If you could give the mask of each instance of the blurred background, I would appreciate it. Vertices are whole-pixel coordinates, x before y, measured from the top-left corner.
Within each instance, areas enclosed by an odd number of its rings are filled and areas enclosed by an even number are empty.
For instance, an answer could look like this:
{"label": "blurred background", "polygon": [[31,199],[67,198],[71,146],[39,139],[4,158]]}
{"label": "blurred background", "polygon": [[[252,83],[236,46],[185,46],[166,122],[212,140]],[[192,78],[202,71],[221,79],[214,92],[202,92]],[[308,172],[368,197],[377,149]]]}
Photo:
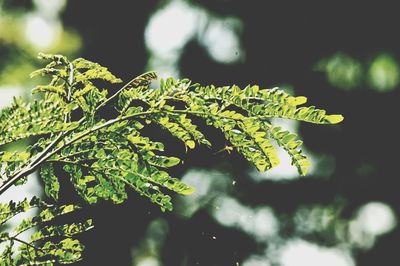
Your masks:
{"label": "blurred background", "polygon": [[[194,195],[175,198],[175,210],[171,213],[164,213],[133,192],[126,203],[115,206],[106,202],[87,209],[86,215],[94,217],[96,228],[82,237],[86,247],[85,260],[76,265],[193,266],[354,266],[399,265],[400,230],[398,224],[400,201],[397,163],[399,146],[397,119],[400,89],[400,41],[398,30],[400,19],[397,9],[383,4],[368,6],[364,3],[306,5],[302,2],[277,1],[203,0],[132,1],[0,0],[0,106],[7,105],[15,94],[29,98],[31,88],[38,82],[29,78],[29,73],[39,66],[37,52],[60,53],[72,57],[83,57],[98,62],[126,81],[147,70],[155,70],[162,76],[187,77],[203,84],[228,85],[258,84],[265,88],[280,87],[295,95],[306,95],[311,104],[345,116],[345,122],[334,126],[322,126],[286,121],[274,121],[300,135],[313,165],[308,177],[300,177],[283,152],[280,167],[266,173],[258,172],[235,153],[216,152],[226,144],[216,131],[208,131],[215,143],[214,152],[203,148],[186,153],[183,146],[162,132],[151,132],[152,138],[164,140],[172,155],[181,156],[185,163],[173,173],[198,189]],[[14,190],[2,196],[1,201],[42,193],[34,177],[25,191]],[[60,199],[68,202],[75,197],[68,186]]]}

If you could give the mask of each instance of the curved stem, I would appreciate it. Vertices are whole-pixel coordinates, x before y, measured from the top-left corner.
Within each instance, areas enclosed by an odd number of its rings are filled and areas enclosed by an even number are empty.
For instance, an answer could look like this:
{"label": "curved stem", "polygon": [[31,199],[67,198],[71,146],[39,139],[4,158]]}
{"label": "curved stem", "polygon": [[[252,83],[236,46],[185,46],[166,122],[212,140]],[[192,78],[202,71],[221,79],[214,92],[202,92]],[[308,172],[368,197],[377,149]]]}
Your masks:
{"label": "curved stem", "polygon": [[96,110],[97,111],[104,106],[109,102],[118,96],[122,91],[126,89],[130,86],[136,81],[137,81],[142,77],[147,75],[150,73],[154,73],[153,71],[149,71],[149,72],[144,73],[134,78],[127,83],[115,93],[111,96],[108,98],[97,107]]}

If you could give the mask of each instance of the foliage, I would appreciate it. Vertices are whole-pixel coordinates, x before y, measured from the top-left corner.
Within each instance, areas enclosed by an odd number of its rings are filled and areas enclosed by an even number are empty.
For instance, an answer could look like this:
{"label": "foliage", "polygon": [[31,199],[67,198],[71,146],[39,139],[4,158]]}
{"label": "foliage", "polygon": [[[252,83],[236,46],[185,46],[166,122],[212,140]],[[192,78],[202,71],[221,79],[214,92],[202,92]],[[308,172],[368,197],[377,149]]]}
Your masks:
{"label": "foliage", "polygon": [[[89,230],[92,226],[92,221],[90,219],[83,223],[73,223],[60,226],[56,225],[48,225],[48,223],[57,217],[77,210],[79,207],[75,205],[66,205],[54,206],[47,204],[38,198],[35,197],[30,200],[26,199],[20,202],[15,202],[11,201],[7,204],[0,204],[0,225],[2,226],[9,220],[20,213],[25,212],[33,208],[39,209],[38,215],[31,218],[26,218],[11,232],[4,231],[0,233],[0,243],[7,243],[3,251],[0,256],[0,265],[51,265],[55,262],[66,264],[80,260],[83,247],[78,240],[71,238],[76,234]],[[26,231],[36,227],[37,231],[31,235],[31,239],[27,242],[21,239],[20,235]],[[21,244],[18,249],[19,252],[15,257],[13,247],[17,241]]]}
{"label": "foliage", "polygon": [[[0,153],[2,164],[0,194],[13,185],[22,184],[30,173],[38,169],[45,186],[45,194],[57,203],[61,187],[59,182],[60,168],[68,176],[76,191],[87,203],[92,204],[102,200],[110,200],[115,203],[122,203],[127,197],[127,189],[132,189],[160,206],[162,210],[172,210],[170,192],[186,195],[191,194],[195,189],[168,174],[168,169],[179,164],[181,159],[165,153],[163,143],[152,140],[143,134],[145,128],[154,125],[168,132],[182,142],[187,149],[194,149],[198,145],[213,146],[195,123],[201,119],[209,126],[219,129],[229,143],[228,149],[235,149],[262,172],[268,170],[280,164],[274,142],[286,150],[301,175],[306,174],[309,163],[300,148],[302,143],[295,134],[271,124],[271,118],[284,118],[319,124],[336,124],[344,118],[340,115],[327,115],[325,111],[312,107],[298,107],[306,102],[306,97],[294,97],[278,89],[262,89],[257,86],[248,86],[242,89],[235,85],[221,87],[192,84],[190,80],[161,79],[158,88],[151,88],[149,83],[158,78],[154,72],[149,72],[135,78],[108,97],[106,89],[99,86],[109,83],[121,83],[120,79],[99,64],[80,58],[70,62],[65,56],[40,54],[40,58],[49,62],[45,67],[34,72],[31,76],[50,76],[50,83],[33,88],[32,93],[43,93],[44,97],[29,104],[18,98],[0,113],[0,146],[29,137],[42,137],[22,152],[4,151]],[[0,241],[8,243],[1,257],[6,265],[68,263],[80,260],[83,246],[71,237],[92,228],[91,221],[57,226],[47,225],[54,217],[78,209],[77,205],[51,206],[35,198],[17,203],[12,202],[0,206],[0,219],[1,225],[18,213],[31,208],[39,208],[39,215],[22,222],[12,233],[4,231],[0,236]],[[19,233],[35,226],[39,230],[33,234],[29,243],[18,238]],[[105,119],[100,112],[111,108],[117,110],[111,118]],[[17,240],[22,243],[15,257],[13,246]]]}

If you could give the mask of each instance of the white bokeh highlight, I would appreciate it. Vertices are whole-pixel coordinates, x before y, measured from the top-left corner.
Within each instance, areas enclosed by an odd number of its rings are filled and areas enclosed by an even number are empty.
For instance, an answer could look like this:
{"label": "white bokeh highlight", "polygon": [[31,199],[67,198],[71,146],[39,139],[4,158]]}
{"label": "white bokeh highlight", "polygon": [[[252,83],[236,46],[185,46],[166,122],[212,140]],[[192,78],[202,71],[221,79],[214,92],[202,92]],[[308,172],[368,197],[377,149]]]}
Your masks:
{"label": "white bokeh highlight", "polygon": [[272,209],[267,206],[260,207],[254,209],[241,204],[236,199],[226,196],[218,198],[214,202],[212,212],[215,219],[221,224],[228,227],[234,227],[238,228],[252,236],[259,242],[265,242],[269,240],[269,238],[273,237],[277,234],[279,227],[279,223]]}
{"label": "white bokeh highlight", "polygon": [[59,27],[57,27],[51,22],[40,16],[36,14],[34,14],[27,17],[25,31],[27,40],[34,46],[39,49],[46,49],[52,46],[56,39],[60,31]]}
{"label": "white bokeh highlight", "polygon": [[271,266],[271,265],[267,259],[266,257],[260,256],[251,256],[243,262],[242,266]]}
{"label": "white bokeh highlight", "polygon": [[351,266],[355,266],[355,262],[348,252],[339,248],[332,248],[322,247],[312,243],[300,239],[296,239],[287,242],[285,246],[283,246],[280,252],[280,265],[285,266]]}
{"label": "white bokeh highlight", "polygon": [[364,205],[359,209],[355,218],[350,222],[349,227],[349,233],[351,242],[354,246],[365,249],[369,249],[374,245],[376,238],[391,231],[396,227],[397,223],[396,215],[392,209],[386,204],[379,202],[371,202]]}
{"label": "white bokeh highlight", "polygon": [[146,257],[144,258],[137,263],[137,266],[160,266],[160,264],[158,260],[154,257]]}
{"label": "white bokeh highlight", "polygon": [[194,36],[197,26],[198,12],[185,2],[181,1],[171,1],[166,7],[162,8],[153,14],[145,30],[145,42],[147,47],[153,52],[155,56],[165,57],[167,58],[171,56],[171,53],[180,53],[180,51],[189,40]]}
{"label": "white bokeh highlight", "polygon": [[209,56],[215,61],[221,63],[229,64],[237,62],[243,59],[243,53],[240,41],[238,37],[238,32],[242,25],[241,20],[230,17],[221,18],[209,13],[205,9],[182,0],[170,0],[152,15],[145,29],[145,43],[150,52],[150,58],[148,62],[147,68],[158,72],[159,76],[163,77],[172,76],[179,76],[178,64],[185,46],[192,40],[196,40],[206,51]]}
{"label": "white bokeh highlight", "polygon": [[50,1],[42,0],[34,0],[35,6],[35,10],[26,15],[25,20],[25,36],[28,42],[35,48],[41,51],[45,51],[52,47],[52,46],[60,36],[62,32],[62,25],[59,19],[59,14],[65,6],[67,0],[54,0]]}
{"label": "white bokeh highlight", "polygon": [[243,55],[239,38],[235,29],[241,27],[241,23],[239,20],[231,18],[224,19],[212,19],[209,23],[209,25],[200,39],[199,37],[199,42],[204,46],[210,56],[217,62],[227,64],[231,64],[236,62],[241,59],[240,55]]}

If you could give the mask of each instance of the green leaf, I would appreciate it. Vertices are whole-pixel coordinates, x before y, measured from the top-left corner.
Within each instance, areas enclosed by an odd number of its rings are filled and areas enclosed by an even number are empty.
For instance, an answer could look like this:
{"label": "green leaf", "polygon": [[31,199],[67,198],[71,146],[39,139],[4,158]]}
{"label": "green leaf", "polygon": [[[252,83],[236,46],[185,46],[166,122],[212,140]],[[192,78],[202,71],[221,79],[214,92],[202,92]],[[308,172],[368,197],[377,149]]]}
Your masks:
{"label": "green leaf", "polygon": [[336,124],[342,122],[344,119],[345,118],[341,115],[328,115],[327,117],[326,115],[324,119],[329,123],[332,124]]}
{"label": "green leaf", "polygon": [[195,147],[195,142],[192,140],[189,140],[185,141],[186,146],[191,149],[194,149]]}
{"label": "green leaf", "polygon": [[26,104],[21,98],[14,98],[14,102],[10,107],[3,109],[0,113],[0,145],[6,144],[17,140],[33,136],[43,135],[51,133],[56,133],[62,131],[71,126],[70,123],[65,123],[64,120],[65,106],[60,102],[55,102],[55,103],[44,100],[35,101],[30,104]]}
{"label": "green leaf", "polygon": [[150,158],[149,159],[149,163],[154,165],[162,167],[167,168],[175,166],[180,163],[181,160],[180,159],[176,157],[172,157],[160,156],[155,155]]}
{"label": "green leaf", "polygon": [[284,130],[280,127],[274,127],[269,129],[271,137],[276,140],[279,146],[283,147],[292,159],[292,165],[296,166],[300,175],[306,175],[308,169],[310,165],[310,163],[307,158],[302,152],[300,148],[303,142],[297,139],[297,135],[288,131]]}
{"label": "green leaf", "polygon": [[71,237],[77,234],[79,234],[89,230],[93,227],[93,223],[91,219],[90,219],[83,223],[76,223],[60,225],[44,226],[39,230],[32,234],[30,242],[31,243],[48,239],[56,237],[60,237],[67,236]]}
{"label": "green leaf", "polygon": [[67,92],[65,91],[63,87],[59,86],[49,85],[38,85],[40,86],[36,86],[32,91],[32,94],[41,93],[55,93],[66,97],[67,96]]}
{"label": "green leaf", "polygon": [[32,208],[38,207],[45,206],[45,203],[38,198],[34,196],[31,200],[26,198],[22,201],[18,202],[11,201],[8,203],[0,203],[0,225],[4,224],[6,222],[13,217],[18,214],[26,211]]}
{"label": "green leaf", "polygon": [[[75,223],[60,225],[48,225],[47,223],[54,220],[58,216],[67,214],[80,208],[74,205],[64,205],[56,207],[52,206],[37,198],[27,199],[20,202],[15,202],[11,201],[6,204],[0,204],[0,217],[1,225],[21,212],[25,212],[33,208],[39,208],[39,215],[24,219],[19,225],[8,232],[0,232],[0,241],[5,247],[0,255],[0,265],[25,265],[49,265],[71,263],[79,261],[82,258],[83,246],[78,240],[72,239],[73,236],[84,232],[93,228],[92,222],[90,219],[82,223],[79,222]],[[31,240],[20,240],[20,234],[34,227],[38,230],[31,235]],[[21,244],[18,249],[14,247],[14,242],[20,242]]]}
{"label": "green leaf", "polygon": [[54,168],[52,163],[45,163],[47,164],[43,164],[41,168],[40,175],[44,183],[45,187],[45,192],[48,197],[50,197],[56,201],[58,201],[58,197],[60,188],[60,185],[57,176],[55,175]]}
{"label": "green leaf", "polygon": [[186,128],[182,127],[180,123],[175,122],[173,118],[170,119],[169,115],[165,114],[161,115],[160,115],[153,117],[154,121],[158,123],[162,128],[170,132],[170,134],[179,139],[189,148],[192,149],[195,147],[195,142],[193,141],[191,133]]}
{"label": "green leaf", "polygon": [[187,186],[186,188],[180,191],[180,194],[185,195],[190,195],[194,193],[195,192],[195,188],[190,186]]}

